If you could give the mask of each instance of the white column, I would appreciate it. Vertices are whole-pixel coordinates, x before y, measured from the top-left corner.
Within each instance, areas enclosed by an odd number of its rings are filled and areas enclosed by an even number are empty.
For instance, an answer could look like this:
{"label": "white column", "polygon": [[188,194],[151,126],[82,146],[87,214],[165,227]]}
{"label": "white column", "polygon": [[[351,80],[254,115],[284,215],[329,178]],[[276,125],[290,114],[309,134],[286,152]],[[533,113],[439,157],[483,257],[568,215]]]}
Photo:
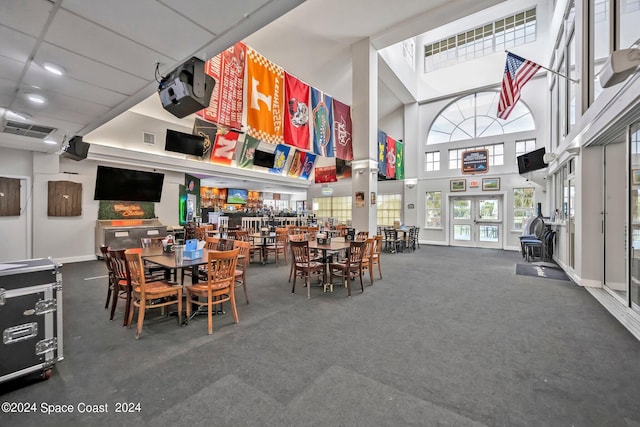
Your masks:
{"label": "white column", "polygon": [[[367,38],[353,44],[351,49],[352,57],[352,102],[353,144],[354,160],[352,164],[352,197],[353,203],[352,212],[353,226],[360,231],[368,231],[371,236],[376,233],[376,226],[377,204],[371,204],[371,193],[375,194],[377,200],[377,139],[378,117],[378,100],[377,95],[378,75],[377,52]],[[364,207],[356,207],[356,195],[359,191],[364,193]]]}
{"label": "white column", "polygon": [[418,133],[418,102],[404,105],[404,127],[403,131],[404,137],[404,178],[403,210],[404,216],[403,221],[403,225],[420,226],[420,218],[418,218],[418,212],[423,210],[418,208],[419,196],[419,187],[417,179],[419,176],[419,167],[422,167],[424,159],[423,143]]}

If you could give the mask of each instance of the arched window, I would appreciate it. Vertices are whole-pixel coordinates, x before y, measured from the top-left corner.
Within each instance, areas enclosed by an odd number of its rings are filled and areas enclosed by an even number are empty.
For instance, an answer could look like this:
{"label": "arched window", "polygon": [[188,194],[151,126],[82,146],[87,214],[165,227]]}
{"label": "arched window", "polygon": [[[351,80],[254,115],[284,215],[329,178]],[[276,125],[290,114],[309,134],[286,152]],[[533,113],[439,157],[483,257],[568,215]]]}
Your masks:
{"label": "arched window", "polygon": [[427,139],[427,144],[434,144],[506,134],[526,131],[535,130],[535,124],[531,112],[522,100],[518,101],[507,120],[497,119],[497,111],[500,92],[494,91],[489,92],[480,92],[457,99],[444,108],[432,123]]}

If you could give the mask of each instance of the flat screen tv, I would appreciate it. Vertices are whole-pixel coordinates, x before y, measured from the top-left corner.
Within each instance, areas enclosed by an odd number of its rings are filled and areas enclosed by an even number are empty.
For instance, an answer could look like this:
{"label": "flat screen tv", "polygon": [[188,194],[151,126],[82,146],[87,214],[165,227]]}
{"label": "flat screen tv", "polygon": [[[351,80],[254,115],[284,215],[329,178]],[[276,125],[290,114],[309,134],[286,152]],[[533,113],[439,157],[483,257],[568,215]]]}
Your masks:
{"label": "flat screen tv", "polygon": [[134,201],[145,202],[160,202],[163,187],[164,173],[147,172],[103,166],[98,166],[97,171],[94,200]]}
{"label": "flat screen tv", "polygon": [[168,129],[167,128],[165,144],[165,150],[175,152],[201,157],[203,156],[204,144],[204,137],[197,135],[190,134]]}
{"label": "flat screen tv", "polygon": [[518,166],[519,174],[523,174],[547,167],[547,165],[544,161],[543,158],[545,154],[545,147],[526,153],[517,157],[517,162]]}
{"label": "flat screen tv", "polygon": [[276,154],[258,150],[255,150],[254,155],[254,166],[259,166],[269,168],[273,168],[275,160],[275,155]]}
{"label": "flat screen tv", "polygon": [[226,204],[246,204],[248,200],[248,190],[244,189],[227,189],[227,197]]}

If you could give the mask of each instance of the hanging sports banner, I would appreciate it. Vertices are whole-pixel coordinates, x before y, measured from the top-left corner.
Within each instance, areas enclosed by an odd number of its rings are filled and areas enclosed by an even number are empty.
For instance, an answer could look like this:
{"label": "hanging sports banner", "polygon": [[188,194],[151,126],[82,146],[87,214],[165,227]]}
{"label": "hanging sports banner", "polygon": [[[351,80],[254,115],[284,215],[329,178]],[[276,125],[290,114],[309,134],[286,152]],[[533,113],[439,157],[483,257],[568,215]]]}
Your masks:
{"label": "hanging sports banner", "polygon": [[313,128],[313,133],[314,153],[326,157],[334,157],[334,152],[332,134],[333,117],[332,112],[332,99],[331,97],[312,87],[311,93]]}
{"label": "hanging sports banner", "polygon": [[310,150],[309,105],[309,86],[293,76],[285,72],[285,93],[284,126],[284,142],[289,145],[305,150]]}
{"label": "hanging sports banner", "polygon": [[248,84],[247,91],[247,131],[249,135],[270,144],[281,144],[283,140],[283,108],[282,104],[284,96],[283,85],[284,70],[251,48],[247,46],[247,80]]}
{"label": "hanging sports banner", "polygon": [[254,153],[258,146],[260,141],[250,136],[245,134],[245,141],[238,160],[237,166],[241,168],[247,168],[252,169],[254,162]]}
{"label": "hanging sports banner", "polygon": [[281,175],[283,172],[291,147],[287,146],[283,144],[279,144],[276,148],[274,152],[275,159],[274,160],[274,167],[269,169],[269,173]]}
{"label": "hanging sports banner", "polygon": [[205,72],[216,81],[208,107],[195,113],[205,120],[239,130],[242,126],[244,71],[245,67],[246,47],[243,43],[239,42],[207,61],[205,67]]}
{"label": "hanging sports banner", "polygon": [[239,132],[231,130],[226,131],[219,129],[210,158],[212,163],[221,164],[230,166],[235,152],[236,146],[238,142]]}
{"label": "hanging sports banner", "polygon": [[398,139],[395,144],[396,146],[396,165],[395,176],[398,181],[404,179],[404,144]]}
{"label": "hanging sports banner", "polygon": [[396,142],[392,137],[387,136],[386,141],[386,177],[390,179],[395,179],[396,155]]}
{"label": "hanging sports banner", "polygon": [[300,174],[300,178],[308,180],[311,174],[317,156],[318,155],[306,152],[304,158],[303,163]]}
{"label": "hanging sports banner", "polygon": [[299,177],[302,170],[302,168],[306,154],[304,151],[296,150],[292,158],[291,164],[288,172],[288,176],[293,177]]}
{"label": "hanging sports banner", "polygon": [[202,159],[209,159],[211,155],[212,148],[216,138],[218,127],[217,129],[217,125],[198,118],[195,118],[192,134],[200,136],[204,138],[204,147]]}
{"label": "hanging sports banner", "polygon": [[315,183],[320,183],[337,182],[336,169],[335,165],[331,166],[321,167],[315,167]]}
{"label": "hanging sports banner", "polygon": [[378,130],[377,144],[378,146],[378,174],[386,177],[387,168],[386,163],[386,141],[387,137],[385,132]]}
{"label": "hanging sports banner", "polygon": [[352,133],[352,124],[349,106],[337,100],[333,99],[333,133],[336,149],[336,158],[348,161],[353,160]]}

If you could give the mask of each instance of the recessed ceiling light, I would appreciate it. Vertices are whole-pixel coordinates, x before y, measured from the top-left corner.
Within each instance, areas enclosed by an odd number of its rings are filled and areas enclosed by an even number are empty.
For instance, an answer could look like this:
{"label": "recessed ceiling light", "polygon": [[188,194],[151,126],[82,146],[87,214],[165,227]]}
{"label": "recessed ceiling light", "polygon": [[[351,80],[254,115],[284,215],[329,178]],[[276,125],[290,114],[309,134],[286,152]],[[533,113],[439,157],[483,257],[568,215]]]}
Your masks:
{"label": "recessed ceiling light", "polygon": [[64,74],[64,68],[55,64],[54,64],[48,62],[44,63],[44,69],[51,73],[59,76]]}
{"label": "recessed ceiling light", "polygon": [[43,104],[46,102],[46,98],[43,96],[38,94],[30,93],[26,95],[28,100],[33,103],[38,104]]}
{"label": "recessed ceiling light", "polygon": [[57,141],[51,138],[52,137],[48,137],[44,139],[44,143],[48,144],[53,145],[57,144]]}
{"label": "recessed ceiling light", "polygon": [[6,110],[5,115],[6,118],[10,120],[16,120],[25,121],[33,117],[30,114],[22,112],[15,112],[10,110]]}

